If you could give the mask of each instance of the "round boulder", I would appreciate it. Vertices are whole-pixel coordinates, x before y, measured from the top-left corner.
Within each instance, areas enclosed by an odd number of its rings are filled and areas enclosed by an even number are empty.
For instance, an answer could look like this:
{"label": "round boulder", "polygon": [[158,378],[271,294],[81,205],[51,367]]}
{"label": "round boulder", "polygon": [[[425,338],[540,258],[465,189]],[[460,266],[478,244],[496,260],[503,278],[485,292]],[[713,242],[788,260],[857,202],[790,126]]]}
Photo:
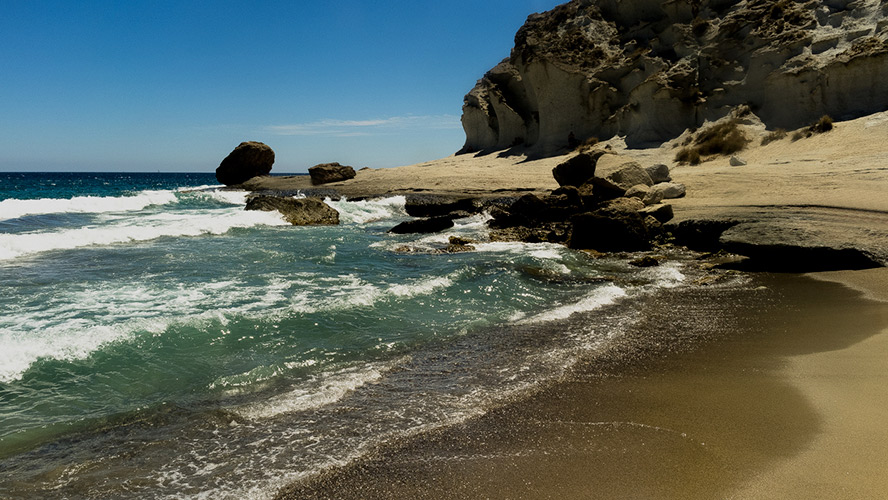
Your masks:
{"label": "round boulder", "polygon": [[240,184],[256,176],[269,175],[275,160],[275,153],[270,147],[261,142],[247,141],[240,144],[222,161],[216,171],[216,177],[219,182],[226,185]]}

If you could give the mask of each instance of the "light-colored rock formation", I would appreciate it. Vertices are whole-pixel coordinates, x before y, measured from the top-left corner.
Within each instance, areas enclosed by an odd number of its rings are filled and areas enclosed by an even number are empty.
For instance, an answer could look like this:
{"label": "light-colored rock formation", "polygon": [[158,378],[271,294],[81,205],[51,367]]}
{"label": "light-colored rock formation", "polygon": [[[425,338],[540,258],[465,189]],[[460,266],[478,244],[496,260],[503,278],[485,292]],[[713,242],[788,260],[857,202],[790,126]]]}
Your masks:
{"label": "light-colored rock formation", "polygon": [[809,124],[825,114],[841,120],[886,109],[888,100],[888,4],[879,0],[741,0],[682,1],[674,0],[574,0],[545,13],[531,15],[517,35],[512,55],[487,73],[465,97],[462,121],[467,136],[463,152],[505,148],[522,143],[537,153],[551,154],[568,149],[568,138],[625,136],[629,146],[663,142],[705,122],[716,120],[738,105],[748,104],[769,128],[793,129]]}

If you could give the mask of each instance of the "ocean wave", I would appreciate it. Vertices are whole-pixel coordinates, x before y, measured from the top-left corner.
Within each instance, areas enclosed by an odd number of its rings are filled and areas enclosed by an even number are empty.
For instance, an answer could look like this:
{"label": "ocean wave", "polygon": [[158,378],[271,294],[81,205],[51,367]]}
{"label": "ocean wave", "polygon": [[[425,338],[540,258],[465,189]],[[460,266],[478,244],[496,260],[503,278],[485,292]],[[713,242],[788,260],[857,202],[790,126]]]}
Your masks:
{"label": "ocean wave", "polygon": [[67,199],[7,199],[0,201],[0,220],[14,219],[29,215],[40,215],[58,213],[95,213],[139,211],[149,206],[170,204],[177,201],[176,190],[159,190],[155,191],[143,191],[138,194],[130,196],[112,196],[108,197],[88,196],[80,196]]}
{"label": "ocean wave", "polygon": [[340,400],[348,394],[361,387],[379,380],[399,362],[395,361],[386,363],[370,363],[315,375],[289,392],[235,409],[234,412],[245,418],[256,420],[270,418],[286,413],[310,410],[331,404]]}
{"label": "ocean wave", "polygon": [[579,300],[568,304],[563,305],[528,318],[513,318],[519,324],[542,323],[566,319],[577,313],[592,311],[613,303],[617,300],[626,296],[627,294],[626,290],[616,285],[610,284],[596,289]]}
{"label": "ocean wave", "polygon": [[205,210],[176,213],[167,213],[121,218],[111,221],[105,225],[36,233],[0,234],[0,261],[52,250],[65,250],[98,245],[108,245],[120,243],[148,241],[162,237],[177,236],[196,236],[208,234],[223,234],[234,228],[243,228],[261,225],[288,225],[277,212],[246,211],[238,210]]}
{"label": "ocean wave", "polygon": [[462,272],[458,271],[445,276],[423,278],[396,284],[378,285],[368,282],[353,274],[327,278],[321,278],[316,286],[301,289],[291,297],[289,309],[293,312],[305,314],[346,310],[362,307],[372,307],[381,301],[390,298],[404,299],[424,295],[428,295],[451,286]]}
{"label": "ocean wave", "polygon": [[344,198],[338,201],[334,201],[330,198],[324,199],[325,203],[338,211],[340,218],[340,222],[346,224],[364,224],[406,215],[405,207],[406,199],[403,195],[385,198],[372,200],[349,201]]}

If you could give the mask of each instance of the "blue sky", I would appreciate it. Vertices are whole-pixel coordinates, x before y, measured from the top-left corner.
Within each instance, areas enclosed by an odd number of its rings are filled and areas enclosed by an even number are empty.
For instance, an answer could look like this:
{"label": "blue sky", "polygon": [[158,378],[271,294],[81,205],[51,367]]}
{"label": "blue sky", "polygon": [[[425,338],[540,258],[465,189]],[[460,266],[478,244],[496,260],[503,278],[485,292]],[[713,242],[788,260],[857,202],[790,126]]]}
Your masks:
{"label": "blue sky", "polygon": [[0,171],[211,171],[242,140],[260,140],[277,152],[273,172],[302,172],[316,163],[336,161],[358,167],[389,167],[440,158],[459,150],[465,138],[459,120],[463,97],[486,71],[510,53],[515,33],[529,14],[553,8],[559,0],[338,1],[264,2],[203,1],[64,1],[4,0],[0,24]]}

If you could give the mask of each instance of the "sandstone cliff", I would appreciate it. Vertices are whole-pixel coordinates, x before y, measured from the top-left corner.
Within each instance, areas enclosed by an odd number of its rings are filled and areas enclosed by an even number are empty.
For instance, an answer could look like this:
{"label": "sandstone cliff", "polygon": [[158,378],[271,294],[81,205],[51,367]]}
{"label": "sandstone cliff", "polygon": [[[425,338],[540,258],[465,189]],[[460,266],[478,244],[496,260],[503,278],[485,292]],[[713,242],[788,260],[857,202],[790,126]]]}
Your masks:
{"label": "sandstone cliff", "polygon": [[463,152],[503,149],[521,144],[540,154],[553,154],[568,147],[568,138],[625,136],[630,146],[663,142],[691,128],[725,115],[734,106],[747,103],[769,128],[798,128],[826,114],[841,120],[888,109],[888,0],[573,0],[545,13],[531,15],[517,34],[511,56],[489,71],[464,98],[462,122],[467,136]]}

